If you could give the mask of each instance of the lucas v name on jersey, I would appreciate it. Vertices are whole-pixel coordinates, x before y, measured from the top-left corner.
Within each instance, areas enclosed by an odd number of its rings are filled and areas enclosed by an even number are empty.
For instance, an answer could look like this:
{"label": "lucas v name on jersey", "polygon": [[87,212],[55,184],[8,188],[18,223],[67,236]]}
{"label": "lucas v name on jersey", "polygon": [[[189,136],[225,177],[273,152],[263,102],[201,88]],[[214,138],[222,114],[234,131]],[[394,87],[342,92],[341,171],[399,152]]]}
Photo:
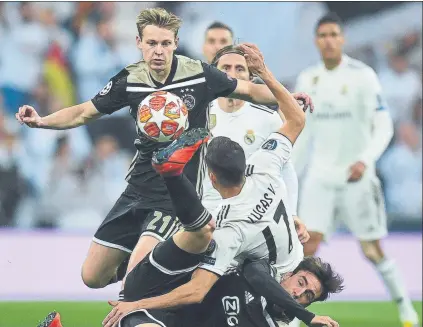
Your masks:
{"label": "lucas v name on jersey", "polygon": [[276,193],[272,184],[269,184],[269,187],[267,188],[269,192],[265,192],[259,202],[261,202],[260,203],[256,205],[252,212],[248,215],[248,219],[253,223],[257,221],[261,220],[266,213],[268,209],[273,202],[273,198],[276,194]]}

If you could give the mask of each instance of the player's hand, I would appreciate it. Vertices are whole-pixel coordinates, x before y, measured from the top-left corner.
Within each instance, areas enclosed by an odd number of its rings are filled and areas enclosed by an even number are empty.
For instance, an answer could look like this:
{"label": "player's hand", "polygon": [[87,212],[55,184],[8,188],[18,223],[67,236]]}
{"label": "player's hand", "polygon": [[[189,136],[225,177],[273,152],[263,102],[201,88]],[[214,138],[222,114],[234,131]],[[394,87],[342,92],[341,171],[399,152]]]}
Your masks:
{"label": "player's hand", "polygon": [[294,216],[294,222],[297,234],[299,239],[302,244],[307,243],[310,238],[310,236],[304,223],[300,220],[298,216]]}
{"label": "player's hand", "polygon": [[130,302],[112,301],[108,301],[109,305],[110,305],[114,307],[112,310],[106,317],[101,324],[105,327],[117,327],[120,319],[126,314],[137,309],[137,306],[135,302]]}
{"label": "player's hand", "polygon": [[244,56],[246,60],[250,72],[259,76],[265,72],[266,71],[266,67],[264,62],[264,58],[261,52],[256,45],[249,43],[243,43],[237,46],[244,52]]}
{"label": "player's hand", "polygon": [[300,102],[303,107],[303,111],[306,112],[308,108],[312,114],[313,110],[314,112],[314,104],[312,101],[311,97],[307,94],[303,92],[300,92],[296,93],[292,93],[292,96],[299,102]]}
{"label": "player's hand", "polygon": [[318,316],[316,315],[311,322],[311,326],[320,326],[335,327],[339,327],[339,323],[327,316]]}
{"label": "player's hand", "polygon": [[42,120],[35,109],[31,106],[27,105],[23,105],[25,106],[20,107],[18,113],[14,114],[16,118],[20,124],[25,124],[30,127],[35,127],[35,128],[43,126]]}
{"label": "player's hand", "polygon": [[363,162],[359,161],[358,161],[350,167],[350,175],[348,179],[348,182],[355,182],[361,179],[366,169],[366,165]]}

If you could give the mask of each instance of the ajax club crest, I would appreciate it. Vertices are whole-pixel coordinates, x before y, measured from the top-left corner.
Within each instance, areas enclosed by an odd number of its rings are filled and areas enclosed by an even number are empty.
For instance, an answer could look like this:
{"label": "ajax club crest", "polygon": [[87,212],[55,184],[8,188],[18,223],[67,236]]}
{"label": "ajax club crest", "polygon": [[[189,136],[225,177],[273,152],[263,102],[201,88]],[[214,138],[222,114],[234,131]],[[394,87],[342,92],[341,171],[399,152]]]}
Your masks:
{"label": "ajax club crest", "polygon": [[181,90],[181,98],[189,111],[193,109],[195,105],[196,102],[195,97],[189,92],[194,92],[194,89],[187,88]]}

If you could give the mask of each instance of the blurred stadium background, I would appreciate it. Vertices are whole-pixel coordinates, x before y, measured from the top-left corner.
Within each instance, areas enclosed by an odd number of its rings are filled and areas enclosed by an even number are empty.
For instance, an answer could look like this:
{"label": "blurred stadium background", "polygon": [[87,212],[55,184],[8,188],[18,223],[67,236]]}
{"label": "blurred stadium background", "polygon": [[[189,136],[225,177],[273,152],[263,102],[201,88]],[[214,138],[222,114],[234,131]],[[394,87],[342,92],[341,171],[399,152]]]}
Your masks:
{"label": "blurred stadium background", "polygon": [[[214,21],[220,21],[232,27],[238,40],[256,43],[265,55],[267,63],[281,82],[292,88],[298,72],[319,59],[313,40],[313,28],[318,18],[329,10],[337,12],[346,22],[346,53],[370,65],[378,72],[395,124],[395,137],[378,165],[385,192],[391,234],[384,242],[387,254],[396,259],[421,317],[422,273],[422,4],[418,2],[203,2],[48,2],[40,3],[0,2],[0,327],[32,327],[52,309],[61,310],[65,327],[98,327],[109,309],[105,300],[116,298],[120,286],[114,285],[102,290],[91,290],[82,285],[80,269],[93,233],[125,186],[124,175],[134,152],[132,144],[135,133],[133,121],[124,110],[86,126],[68,131],[47,131],[19,127],[13,116],[20,104],[29,103],[44,115],[64,107],[90,99],[107,83],[108,79],[129,63],[139,60],[140,54],[135,46],[135,16],[142,8],[162,6],[183,17],[179,53],[201,59],[205,28]],[[326,304],[316,305],[314,309],[333,316],[343,327],[397,327],[395,305],[385,301],[388,297],[376,273],[362,257],[356,243],[341,227],[330,243],[319,253],[345,275],[347,290]]]}

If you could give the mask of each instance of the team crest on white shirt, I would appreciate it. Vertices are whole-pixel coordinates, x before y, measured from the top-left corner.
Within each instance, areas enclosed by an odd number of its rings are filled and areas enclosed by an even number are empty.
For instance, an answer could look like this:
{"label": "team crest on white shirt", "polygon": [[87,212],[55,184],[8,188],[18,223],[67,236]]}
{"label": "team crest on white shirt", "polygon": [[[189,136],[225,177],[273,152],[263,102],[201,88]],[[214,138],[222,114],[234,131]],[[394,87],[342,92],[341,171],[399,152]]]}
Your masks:
{"label": "team crest on white shirt", "polygon": [[343,85],[342,90],[341,88],[341,93],[342,95],[346,95],[348,91],[348,89],[347,85]]}
{"label": "team crest on white shirt", "polygon": [[208,126],[210,130],[214,128],[216,125],[216,114],[210,114],[209,117],[209,122]]}
{"label": "team crest on white shirt", "polygon": [[253,130],[247,130],[247,131],[244,137],[244,142],[249,145],[253,144],[255,141],[255,135]]}

